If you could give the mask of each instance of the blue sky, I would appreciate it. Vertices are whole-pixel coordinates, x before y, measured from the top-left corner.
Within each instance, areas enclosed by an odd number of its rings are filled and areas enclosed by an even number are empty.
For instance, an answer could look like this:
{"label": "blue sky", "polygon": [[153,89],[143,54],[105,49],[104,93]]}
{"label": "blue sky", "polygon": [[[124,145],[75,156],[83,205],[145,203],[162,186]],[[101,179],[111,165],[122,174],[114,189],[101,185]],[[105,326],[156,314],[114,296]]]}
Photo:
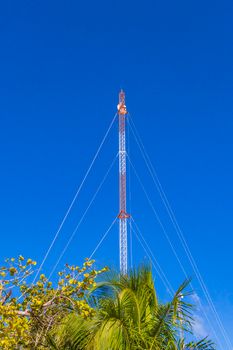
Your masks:
{"label": "blue sky", "polygon": [[[233,185],[232,145],[233,39],[233,5],[231,1],[127,1],[123,2],[103,1],[98,2],[56,1],[9,1],[0,4],[0,122],[0,162],[1,166],[0,205],[1,258],[22,254],[41,261],[73,197],[116,110],[119,88],[125,88],[129,113],[141,136],[187,241],[230,338],[233,343],[232,329],[233,325],[232,238],[233,225],[232,212]],[[61,262],[79,263],[92,252],[118,211],[118,171],[116,162],[90,210]],[[135,177],[131,171],[131,212],[174,289],[183,281],[184,276]],[[46,273],[53,266],[117,152],[117,124],[114,125],[107,140],[44,267]],[[197,295],[202,301],[206,312],[213,318],[198,283],[146,169],[133,137],[129,134],[131,158],[188,273],[192,277]],[[116,225],[95,255],[98,265],[118,266],[118,229]],[[145,253],[133,237],[133,260],[135,264],[145,260]],[[157,284],[163,298],[166,293],[158,277]],[[212,334],[200,315],[199,319],[206,332]],[[222,348],[227,349],[223,339]]]}

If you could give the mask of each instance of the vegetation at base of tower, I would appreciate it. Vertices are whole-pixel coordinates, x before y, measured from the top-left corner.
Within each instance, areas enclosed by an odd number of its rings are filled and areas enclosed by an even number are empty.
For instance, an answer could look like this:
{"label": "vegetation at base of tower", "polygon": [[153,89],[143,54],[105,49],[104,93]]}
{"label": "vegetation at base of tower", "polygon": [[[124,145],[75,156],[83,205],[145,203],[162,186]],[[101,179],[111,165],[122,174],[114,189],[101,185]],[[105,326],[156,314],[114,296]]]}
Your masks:
{"label": "vegetation at base of tower", "polygon": [[145,266],[143,266],[133,271],[126,276],[119,275],[110,279],[106,282],[98,283],[92,292],[89,297],[89,304],[97,310],[92,317],[84,319],[76,313],[72,312],[65,318],[64,322],[54,329],[51,334],[54,340],[53,346],[51,343],[51,349],[61,350],[63,349],[72,350],[166,350],[213,350],[215,348],[212,342],[205,338],[198,341],[192,341],[186,342],[184,338],[192,337],[192,305],[184,301],[190,294],[185,291],[189,282],[184,282],[178,289],[170,302],[164,303],[159,302],[154,285],[151,269]]}
{"label": "vegetation at base of tower", "polygon": [[36,262],[31,259],[26,260],[22,255],[17,258],[6,259],[4,266],[0,267],[0,349],[4,350],[29,349],[51,349],[50,342],[51,344],[50,334],[51,330],[56,327],[71,313],[78,315],[84,320],[94,316],[95,311],[88,303],[86,299],[87,292],[96,286],[96,277],[108,269],[96,270],[93,267],[94,260],[86,259],[82,266],[72,266],[66,265],[63,271],[59,272],[57,281],[55,285],[47,279],[45,275],[41,274],[37,282],[31,283],[32,276],[35,271]]}
{"label": "vegetation at base of tower", "polygon": [[62,350],[168,350],[214,350],[214,345],[207,338],[196,341],[186,342],[187,336],[191,340],[192,332],[192,305],[186,302],[190,293],[186,292],[188,282],[183,283],[176,292],[170,302],[161,303],[157,296],[151,269],[145,265],[132,271],[128,275],[110,274],[101,275],[109,269],[105,268],[96,271],[93,267],[94,261],[86,259],[81,267],[66,265],[63,271],[59,272],[57,281],[54,286],[42,273],[37,282],[31,283],[32,276],[35,271],[36,262],[30,259],[26,260],[21,256],[16,259],[7,259],[4,266],[0,268],[0,350],[28,350],[34,349],[43,350],[47,349]]}

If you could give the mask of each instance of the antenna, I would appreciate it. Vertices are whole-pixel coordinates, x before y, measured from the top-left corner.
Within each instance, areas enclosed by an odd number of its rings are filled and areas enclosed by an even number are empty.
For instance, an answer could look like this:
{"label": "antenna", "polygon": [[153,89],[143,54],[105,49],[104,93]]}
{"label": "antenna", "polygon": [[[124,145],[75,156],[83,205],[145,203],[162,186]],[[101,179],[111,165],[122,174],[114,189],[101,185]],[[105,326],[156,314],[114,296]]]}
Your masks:
{"label": "antenna", "polygon": [[118,111],[119,119],[119,216],[118,214],[119,222],[119,243],[120,253],[119,251],[120,259],[120,271],[123,275],[127,274],[128,265],[127,236],[127,220],[130,216],[126,210],[126,143],[125,122],[127,111],[125,103],[125,94],[122,89],[119,94],[119,103],[117,107]]}

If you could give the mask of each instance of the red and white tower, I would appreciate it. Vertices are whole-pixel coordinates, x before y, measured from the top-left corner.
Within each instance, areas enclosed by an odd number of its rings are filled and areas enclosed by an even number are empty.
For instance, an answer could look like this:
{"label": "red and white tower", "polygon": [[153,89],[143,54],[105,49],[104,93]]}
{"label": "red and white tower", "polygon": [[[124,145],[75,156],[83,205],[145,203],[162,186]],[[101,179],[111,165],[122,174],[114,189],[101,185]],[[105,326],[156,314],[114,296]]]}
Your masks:
{"label": "red and white tower", "polygon": [[125,125],[125,121],[127,113],[125,102],[125,94],[122,89],[119,94],[119,103],[117,107],[118,108],[119,122],[119,216],[118,214],[119,222],[119,236],[120,258],[120,271],[123,275],[127,273],[128,266],[127,259],[128,261],[127,242],[127,220],[130,216],[126,210],[126,140]]}

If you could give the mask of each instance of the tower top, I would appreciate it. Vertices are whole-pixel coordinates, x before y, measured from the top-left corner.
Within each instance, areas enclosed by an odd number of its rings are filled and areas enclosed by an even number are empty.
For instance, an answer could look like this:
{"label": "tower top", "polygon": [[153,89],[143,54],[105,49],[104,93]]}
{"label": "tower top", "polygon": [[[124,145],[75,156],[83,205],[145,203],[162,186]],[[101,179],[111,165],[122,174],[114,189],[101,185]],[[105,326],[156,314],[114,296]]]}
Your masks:
{"label": "tower top", "polygon": [[117,106],[119,116],[120,115],[126,115],[127,113],[127,111],[125,103],[125,93],[121,88],[121,90],[119,94],[119,104]]}

